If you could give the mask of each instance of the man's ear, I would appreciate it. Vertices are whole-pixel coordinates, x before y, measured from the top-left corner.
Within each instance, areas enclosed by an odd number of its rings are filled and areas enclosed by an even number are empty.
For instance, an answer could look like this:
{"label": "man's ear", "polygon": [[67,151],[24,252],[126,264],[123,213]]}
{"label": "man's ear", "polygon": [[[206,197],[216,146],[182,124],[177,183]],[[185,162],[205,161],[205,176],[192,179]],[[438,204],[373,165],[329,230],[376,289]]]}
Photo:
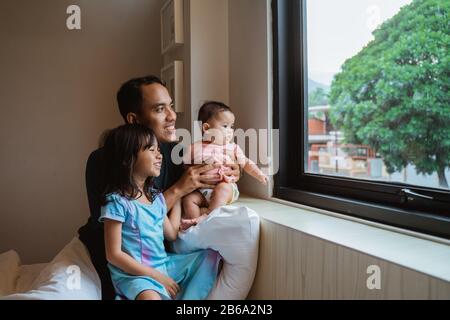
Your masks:
{"label": "man's ear", "polygon": [[127,123],[130,124],[137,124],[138,122],[137,117],[138,116],[134,113],[131,112],[127,114],[126,119]]}

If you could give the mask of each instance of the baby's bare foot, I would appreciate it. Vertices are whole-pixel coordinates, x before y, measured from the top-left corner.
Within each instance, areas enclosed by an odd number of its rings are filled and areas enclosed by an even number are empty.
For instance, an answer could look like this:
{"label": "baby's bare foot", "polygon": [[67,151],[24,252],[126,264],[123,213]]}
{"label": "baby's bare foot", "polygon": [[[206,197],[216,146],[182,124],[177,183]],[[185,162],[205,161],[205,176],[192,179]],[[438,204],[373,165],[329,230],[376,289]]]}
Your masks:
{"label": "baby's bare foot", "polygon": [[207,207],[204,207],[200,208],[200,210],[201,216],[206,215],[207,215],[211,212],[210,211]]}
{"label": "baby's bare foot", "polygon": [[196,220],[196,224],[199,224],[209,216],[207,215],[201,215],[201,216],[195,219]]}
{"label": "baby's bare foot", "polygon": [[192,226],[197,224],[197,219],[181,219],[180,226],[180,231],[184,231],[188,229]]}

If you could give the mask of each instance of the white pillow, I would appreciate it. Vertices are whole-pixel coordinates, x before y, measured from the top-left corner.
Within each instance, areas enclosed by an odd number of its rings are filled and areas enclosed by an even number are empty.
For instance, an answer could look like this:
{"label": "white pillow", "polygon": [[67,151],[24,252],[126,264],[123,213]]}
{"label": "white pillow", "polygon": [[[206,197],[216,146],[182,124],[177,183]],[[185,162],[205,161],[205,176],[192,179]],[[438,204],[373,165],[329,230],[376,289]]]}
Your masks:
{"label": "white pillow", "polygon": [[223,258],[224,262],[222,270],[219,276],[215,287],[208,296],[208,300],[242,300],[246,298],[252,286],[257,266],[259,242],[259,217],[257,213],[249,208],[244,206],[224,206],[215,210],[203,221],[199,224],[190,228],[185,232],[180,232],[179,237],[172,245],[175,252],[182,253],[190,252],[201,249],[212,249],[219,252]]}
{"label": "white pillow", "polygon": [[26,292],[20,292],[1,298],[7,300],[101,300],[101,285],[100,280],[91,261],[87,250],[76,236],[66,247],[62,249],[54,259],[44,267],[37,277],[30,285],[31,289]]}
{"label": "white pillow", "polygon": [[11,250],[0,255],[0,297],[10,294],[15,292],[15,288],[17,280],[19,276],[20,264],[20,258],[16,251]]}

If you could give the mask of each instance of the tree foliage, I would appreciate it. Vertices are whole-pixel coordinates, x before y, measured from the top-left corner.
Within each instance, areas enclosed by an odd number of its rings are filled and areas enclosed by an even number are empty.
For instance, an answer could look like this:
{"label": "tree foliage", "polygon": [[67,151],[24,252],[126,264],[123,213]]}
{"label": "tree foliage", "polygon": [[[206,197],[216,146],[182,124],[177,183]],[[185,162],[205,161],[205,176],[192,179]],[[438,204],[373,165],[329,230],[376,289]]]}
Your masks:
{"label": "tree foliage", "polygon": [[308,96],[309,102],[309,106],[320,106],[327,105],[328,103],[328,99],[326,91],[322,88],[316,88],[315,90],[311,92]]}
{"label": "tree foliage", "polygon": [[398,14],[386,21],[373,32],[374,39],[369,43],[356,55],[346,61],[333,81],[329,98],[331,106],[330,114],[333,125],[343,131],[347,142],[368,145],[375,149],[384,159],[388,172],[400,171],[409,164],[414,164],[418,173],[426,174],[438,173],[440,186],[449,187],[445,178],[445,169],[450,166],[450,104],[448,91],[450,79],[450,57],[448,53],[450,41],[450,25],[449,20],[450,0],[414,0],[411,4],[402,7]]}

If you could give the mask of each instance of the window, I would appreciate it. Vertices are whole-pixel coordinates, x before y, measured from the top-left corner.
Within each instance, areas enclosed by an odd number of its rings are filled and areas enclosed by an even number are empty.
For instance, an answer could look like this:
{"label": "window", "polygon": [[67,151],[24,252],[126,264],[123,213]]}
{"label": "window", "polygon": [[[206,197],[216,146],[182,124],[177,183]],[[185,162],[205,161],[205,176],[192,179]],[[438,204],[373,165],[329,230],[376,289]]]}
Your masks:
{"label": "window", "polygon": [[450,99],[448,93],[450,64],[447,51],[450,41],[448,26],[450,5],[444,0],[344,0],[305,0],[287,1],[273,1],[274,27],[274,103],[275,111],[274,126],[280,130],[280,171],[276,178],[275,195],[281,198],[393,225],[450,238]]}

